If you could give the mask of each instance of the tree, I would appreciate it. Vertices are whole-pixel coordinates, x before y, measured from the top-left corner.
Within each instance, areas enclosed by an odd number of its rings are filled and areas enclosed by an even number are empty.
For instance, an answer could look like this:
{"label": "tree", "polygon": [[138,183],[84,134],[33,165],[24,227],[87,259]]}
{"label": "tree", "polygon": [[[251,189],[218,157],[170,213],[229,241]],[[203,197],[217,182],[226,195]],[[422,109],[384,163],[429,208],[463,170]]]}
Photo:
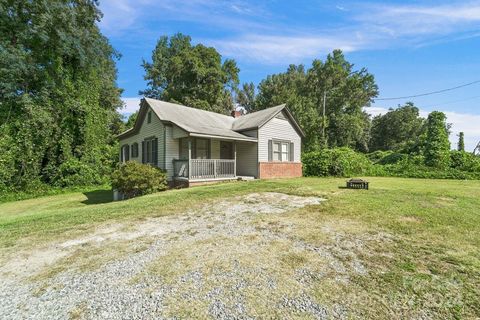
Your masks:
{"label": "tree", "polygon": [[[283,103],[287,104],[299,121],[301,126],[306,131],[305,150],[314,150],[325,146],[332,147],[348,146],[363,151],[367,151],[368,147],[370,123],[369,116],[363,111],[363,107],[369,106],[372,100],[379,92],[373,76],[364,68],[354,71],[354,65],[348,62],[340,50],[336,50],[327,56],[325,62],[314,60],[311,68],[306,71],[303,65],[298,66],[290,65],[287,72],[269,76],[258,85],[259,92],[256,99],[256,109],[262,109]],[[324,101],[326,118],[323,117],[323,109]],[[325,129],[325,138],[322,134]]]}
{"label": "tree", "polygon": [[109,155],[114,140],[112,133],[118,123],[119,115],[116,110],[121,104],[120,96],[121,90],[117,87],[115,61],[119,56],[99,30],[97,24],[101,16],[97,1],[73,0],[68,1],[55,0],[17,1],[0,1],[0,140],[0,144],[9,143],[9,152],[0,154],[0,172],[10,172],[1,176],[0,187],[19,188],[34,185],[39,182],[54,183],[62,173],[58,168],[69,159],[77,159],[68,163],[81,163],[80,167],[95,170],[95,176],[104,175],[110,164]]}
{"label": "tree", "polygon": [[148,97],[182,104],[201,109],[228,114],[233,108],[233,94],[238,85],[238,74],[239,70],[234,60],[227,59],[222,63],[221,55],[212,47],[207,47],[201,44],[193,45],[189,36],[178,33],[171,37],[163,36],[158,40],[156,48],[152,51],[152,62],[143,61],[143,66],[145,70],[145,80],[147,80],[147,88],[139,93]]}
{"label": "tree", "polygon": [[252,112],[256,110],[256,100],[255,87],[254,83],[250,82],[252,83],[245,83],[241,86],[243,87],[237,91],[236,100],[236,102],[248,112]]}
{"label": "tree", "polygon": [[133,127],[136,121],[138,115],[138,111],[136,111],[130,115],[127,120],[126,124],[126,128],[128,129]]}
{"label": "tree", "polygon": [[449,166],[450,160],[450,143],[448,138],[449,136],[449,127],[446,122],[446,115],[442,112],[434,111],[429,114],[427,119],[426,126],[425,151],[424,150],[425,164],[432,167],[443,169]]}
{"label": "tree", "polygon": [[372,124],[370,146],[370,151],[381,150],[385,150],[402,151],[416,143],[421,132],[425,120],[419,116],[419,110],[412,102],[407,102],[404,106],[400,106],[395,109],[390,109],[387,113],[373,117]]}
{"label": "tree", "polygon": [[464,134],[464,132],[460,132],[458,136],[459,136],[459,142],[458,140],[457,150],[460,151],[465,151]]}

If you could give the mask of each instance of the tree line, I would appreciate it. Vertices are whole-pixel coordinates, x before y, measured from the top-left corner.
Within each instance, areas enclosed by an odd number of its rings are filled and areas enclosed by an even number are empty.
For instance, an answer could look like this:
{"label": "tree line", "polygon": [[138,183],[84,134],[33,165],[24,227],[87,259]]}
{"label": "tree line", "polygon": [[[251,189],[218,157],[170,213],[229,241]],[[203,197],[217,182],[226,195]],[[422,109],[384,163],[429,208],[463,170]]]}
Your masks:
{"label": "tree line", "polygon": [[[96,0],[0,0],[0,150],[0,192],[34,190],[48,186],[64,187],[108,182],[118,157],[116,135],[133,124],[135,113],[125,124],[120,113],[123,104],[120,98],[123,90],[117,86],[116,61],[121,57],[97,26],[102,16]],[[335,50],[322,61],[316,58],[308,68],[303,65],[290,65],[285,72],[269,75],[256,86],[252,83],[239,84],[239,69],[234,59],[224,59],[216,49],[199,44],[194,44],[189,36],[181,34],[160,37],[150,59],[142,61],[147,85],[139,94],[206,110],[228,114],[234,108],[240,106],[249,113],[280,104],[286,103],[306,133],[304,152],[340,147],[348,147],[361,152],[380,150],[404,150],[428,154],[432,148],[448,149],[448,132],[443,113],[433,113],[431,121],[443,125],[436,131],[428,126],[429,120],[420,119],[416,106],[409,104],[372,119],[365,111],[379,93],[373,75],[364,68],[358,69],[348,61],[340,50]],[[445,161],[440,157],[436,157],[431,164]],[[436,143],[427,137],[443,140]]]}

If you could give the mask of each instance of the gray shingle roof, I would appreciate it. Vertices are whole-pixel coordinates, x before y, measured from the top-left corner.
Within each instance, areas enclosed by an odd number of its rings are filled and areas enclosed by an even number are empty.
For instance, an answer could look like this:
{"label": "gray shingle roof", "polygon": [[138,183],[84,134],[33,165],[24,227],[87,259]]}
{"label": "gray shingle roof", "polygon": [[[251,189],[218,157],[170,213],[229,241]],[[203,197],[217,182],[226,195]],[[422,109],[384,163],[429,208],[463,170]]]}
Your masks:
{"label": "gray shingle roof", "polygon": [[283,104],[278,106],[269,108],[259,111],[247,114],[238,118],[234,119],[235,121],[233,122],[232,129],[236,131],[241,131],[249,129],[252,129],[260,127],[271,119],[275,116],[282,110],[285,108],[285,104]]}
{"label": "gray shingle roof", "polygon": [[[241,131],[258,128],[270,120],[285,108],[285,104],[252,113],[236,118],[229,116],[176,104],[148,98],[142,100],[147,103],[161,120],[173,123],[187,132],[193,135],[215,136],[233,139],[256,141],[257,139],[242,134]],[[138,124],[133,128],[119,135],[119,137],[132,134],[138,129]],[[302,135],[301,130],[292,118],[295,125]],[[141,107],[141,111],[145,112]]]}

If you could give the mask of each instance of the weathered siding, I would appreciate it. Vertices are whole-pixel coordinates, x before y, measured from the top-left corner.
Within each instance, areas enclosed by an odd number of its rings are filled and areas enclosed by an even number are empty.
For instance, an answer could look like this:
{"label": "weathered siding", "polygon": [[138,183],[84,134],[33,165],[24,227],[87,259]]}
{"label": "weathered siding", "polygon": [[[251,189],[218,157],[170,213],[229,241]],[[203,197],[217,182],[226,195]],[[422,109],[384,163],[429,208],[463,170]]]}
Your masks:
{"label": "weathered siding", "polygon": [[257,147],[257,143],[251,142],[247,142],[237,141],[236,144],[236,153],[237,159],[236,163],[237,175],[242,176],[252,176],[258,179],[258,170]]}
{"label": "weathered siding", "polygon": [[284,120],[277,117],[275,117],[261,127],[258,131],[258,162],[268,162],[268,141],[272,139],[284,140],[289,141],[294,143],[294,162],[300,162],[301,142],[301,138],[300,136],[288,120]]}
{"label": "weathered siding", "polygon": [[165,129],[166,135],[165,142],[166,158],[165,156],[167,175],[168,180],[172,180],[174,168],[173,167],[173,159],[179,159],[179,139],[174,139],[173,136],[173,130],[174,132],[173,126],[166,126],[166,131]]}
{"label": "weathered siding", "polygon": [[[152,110],[151,123],[147,123],[147,116],[144,117],[143,123],[139,131],[136,135],[120,140],[119,143],[120,148],[126,144],[130,145],[130,160],[140,162],[142,162],[142,141],[147,138],[155,136],[158,140],[158,148],[157,146],[158,153],[157,157],[158,161],[158,166],[163,169],[165,168],[164,157],[164,150],[163,146],[164,136],[164,126],[163,124]],[[131,147],[134,142],[138,143],[139,148],[138,157],[132,158],[131,155]]]}
{"label": "weathered siding", "polygon": [[173,125],[173,138],[178,139],[176,138],[181,138],[188,137],[188,133],[182,129],[175,125]]}

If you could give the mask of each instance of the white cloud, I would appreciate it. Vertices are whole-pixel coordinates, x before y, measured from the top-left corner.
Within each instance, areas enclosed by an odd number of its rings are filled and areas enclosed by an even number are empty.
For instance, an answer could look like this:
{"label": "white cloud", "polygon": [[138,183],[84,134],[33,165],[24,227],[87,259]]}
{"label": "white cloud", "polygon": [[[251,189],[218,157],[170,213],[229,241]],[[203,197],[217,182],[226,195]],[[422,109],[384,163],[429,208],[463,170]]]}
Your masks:
{"label": "white cloud", "polygon": [[[458,140],[458,136],[459,132],[464,132],[465,136],[465,146],[467,151],[472,151],[480,140],[480,126],[478,125],[480,122],[480,115],[471,114],[454,112],[448,111],[443,111],[447,117],[447,122],[452,124],[450,139],[451,144],[452,148],[456,147]],[[388,110],[387,108],[377,107],[370,107],[365,109],[365,111],[373,116],[386,113]],[[426,118],[429,112],[424,110],[420,110],[420,116]]]}
{"label": "white cloud", "polygon": [[392,38],[405,38],[410,41],[409,37],[419,37],[412,40],[423,42],[426,38],[442,35],[446,35],[459,33],[467,31],[478,31],[478,25],[477,24],[480,20],[480,1],[462,2],[452,3],[445,5],[440,4],[427,6],[425,5],[388,5],[368,4],[364,5],[359,14],[353,18],[362,23],[362,28],[370,28],[379,31]]}
{"label": "white cloud", "polygon": [[128,115],[133,113],[138,110],[139,110],[141,97],[125,97],[127,98],[122,98],[122,100],[125,104],[125,107],[119,111],[121,112],[120,113],[124,115]]}
{"label": "white cloud", "polygon": [[327,36],[323,37],[301,36],[275,36],[250,34],[238,38],[221,41],[210,41],[209,43],[215,46],[219,51],[228,56],[241,57],[250,60],[260,61],[266,63],[273,64],[286,61],[293,63],[298,62],[307,57],[311,58],[323,54],[330,52],[334,49],[340,49],[346,52],[354,51],[363,44],[360,40],[349,40]]}

